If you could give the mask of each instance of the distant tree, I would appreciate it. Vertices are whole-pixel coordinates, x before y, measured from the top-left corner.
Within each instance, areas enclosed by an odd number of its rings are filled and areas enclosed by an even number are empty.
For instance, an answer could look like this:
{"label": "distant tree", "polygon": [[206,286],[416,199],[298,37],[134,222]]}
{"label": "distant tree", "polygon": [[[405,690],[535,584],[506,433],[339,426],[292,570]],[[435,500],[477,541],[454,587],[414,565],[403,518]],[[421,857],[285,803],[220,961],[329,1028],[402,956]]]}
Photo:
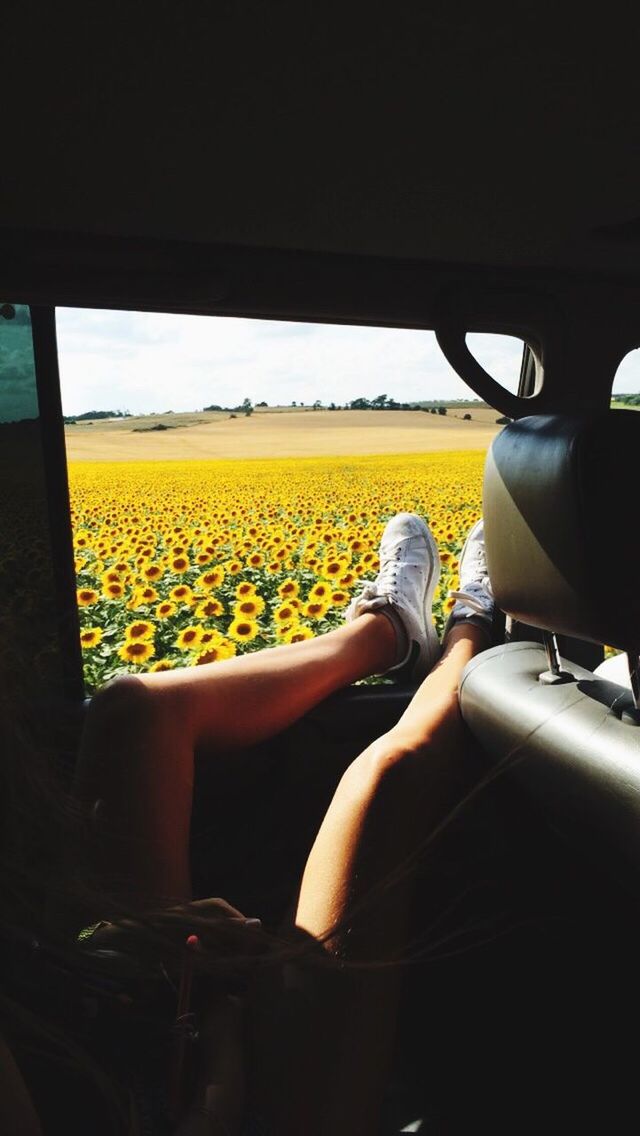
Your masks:
{"label": "distant tree", "polygon": [[371,409],[371,402],[367,399],[361,397],[351,401],[348,405],[350,409],[355,410],[360,410]]}
{"label": "distant tree", "polygon": [[437,409],[437,413],[440,415],[446,415],[447,413],[447,407],[445,406],[438,406]]}
{"label": "distant tree", "polygon": [[329,406],[329,410],[333,410],[332,411],[337,409],[336,404],[332,401]]}
{"label": "distant tree", "polygon": [[245,398],[242,403],[240,408],[246,417],[250,417],[253,412],[253,406],[251,401],[249,398]]}
{"label": "distant tree", "polygon": [[382,409],[386,406],[387,402],[387,394],[382,394],[377,396],[372,400],[371,405],[373,409]]}
{"label": "distant tree", "polygon": [[471,414],[467,413],[466,412],[463,416],[463,420],[471,420],[472,418]]}
{"label": "distant tree", "polygon": [[322,403],[320,399],[318,399],[314,401],[313,406],[313,410],[316,410],[322,407]]}
{"label": "distant tree", "polygon": [[297,403],[294,399],[291,403],[292,408],[297,406]]}
{"label": "distant tree", "polygon": [[268,403],[265,401],[261,401],[256,404],[257,407],[264,408],[268,407]]}

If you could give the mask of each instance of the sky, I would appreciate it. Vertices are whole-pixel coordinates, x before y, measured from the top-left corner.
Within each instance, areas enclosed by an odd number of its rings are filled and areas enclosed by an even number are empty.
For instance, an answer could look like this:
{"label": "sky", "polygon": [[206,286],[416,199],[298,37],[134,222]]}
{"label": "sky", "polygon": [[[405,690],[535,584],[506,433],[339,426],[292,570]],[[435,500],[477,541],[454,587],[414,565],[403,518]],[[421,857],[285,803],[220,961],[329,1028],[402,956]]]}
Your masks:
{"label": "sky", "polygon": [[[58,345],[64,414],[75,415],[91,410],[120,410],[135,413],[200,410],[207,405],[235,406],[245,398],[274,405],[321,402],[341,405],[357,397],[373,398],[383,393],[400,401],[463,399],[476,396],[448,366],[431,331],[314,324],[212,317],[57,308]],[[17,307],[14,320],[0,320],[0,422],[32,417],[37,413],[28,308]],[[511,390],[517,389],[522,345],[510,336],[468,335],[470,349],[490,373]],[[614,383],[614,392],[640,390],[640,351],[634,351],[622,362]]]}
{"label": "sky", "polygon": [[[213,317],[57,309],[58,341],[64,413],[71,416],[92,409],[128,410],[132,413],[199,410],[208,405],[236,406],[245,398],[273,405],[320,401],[339,405],[358,397],[372,398],[383,393],[400,401],[476,397],[447,364],[431,331],[314,324]],[[520,372],[521,343],[509,337],[485,336],[481,361],[513,390]]]}

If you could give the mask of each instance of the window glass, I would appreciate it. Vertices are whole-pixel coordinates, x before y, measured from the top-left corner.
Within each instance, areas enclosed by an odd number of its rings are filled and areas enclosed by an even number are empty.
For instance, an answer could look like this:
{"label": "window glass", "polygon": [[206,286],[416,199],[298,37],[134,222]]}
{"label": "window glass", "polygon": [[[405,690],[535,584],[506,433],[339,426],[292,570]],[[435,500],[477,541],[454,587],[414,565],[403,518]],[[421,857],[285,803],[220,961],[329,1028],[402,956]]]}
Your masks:
{"label": "window glass", "polygon": [[640,349],[635,349],[627,354],[620,364],[614,380],[612,391],[612,408],[617,409],[640,409]]}
{"label": "window glass", "polygon": [[524,345],[523,341],[514,336],[483,333],[468,333],[465,341],[472,354],[490,376],[510,393],[517,394],[519,385]]}
{"label": "window glass", "polygon": [[[58,639],[58,614],[53,573],[46,485],[30,311],[26,306],[0,303],[0,483],[0,530],[3,534],[0,552],[0,631],[2,643],[3,687],[14,678],[23,684],[19,694],[41,698],[61,692],[61,672]],[[24,675],[29,675],[31,690],[24,691]]]}

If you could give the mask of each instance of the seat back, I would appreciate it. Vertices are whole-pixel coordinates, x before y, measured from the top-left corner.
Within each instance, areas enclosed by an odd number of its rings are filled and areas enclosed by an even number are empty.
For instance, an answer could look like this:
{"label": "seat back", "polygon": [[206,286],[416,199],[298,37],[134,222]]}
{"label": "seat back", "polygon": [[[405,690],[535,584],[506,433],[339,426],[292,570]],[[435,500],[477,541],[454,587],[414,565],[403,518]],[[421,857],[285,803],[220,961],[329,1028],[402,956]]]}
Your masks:
{"label": "seat back", "polygon": [[[615,411],[589,419],[546,416],[527,418],[510,424],[494,442],[486,464],[484,492],[485,533],[488,568],[498,605],[510,616],[545,631],[608,644],[628,652],[632,663],[640,647],[640,603],[634,561],[619,566],[616,553],[620,543],[633,553],[635,467],[640,441],[640,413]],[[559,675],[550,674],[547,653],[538,643],[511,642],[478,655],[465,670],[460,687],[461,710],[466,722],[483,746],[491,771],[507,772],[538,800],[552,826],[636,886],[640,876],[640,717],[630,691],[562,658]]]}

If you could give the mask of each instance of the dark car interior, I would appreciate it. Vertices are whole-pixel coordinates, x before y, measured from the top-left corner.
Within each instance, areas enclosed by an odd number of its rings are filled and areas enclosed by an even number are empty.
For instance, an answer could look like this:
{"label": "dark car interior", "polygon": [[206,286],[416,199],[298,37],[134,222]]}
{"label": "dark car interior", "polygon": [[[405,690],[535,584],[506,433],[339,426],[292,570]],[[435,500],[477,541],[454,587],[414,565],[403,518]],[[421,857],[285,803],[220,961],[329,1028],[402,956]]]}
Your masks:
{"label": "dark car interior", "polygon": [[[633,29],[607,9],[597,20],[557,7],[523,4],[500,19],[485,7],[436,9],[411,3],[394,9],[253,3],[186,10],[147,6],[83,11],[69,27],[52,6],[29,27],[23,10],[4,31],[4,175],[0,191],[0,325],[19,314],[33,338],[33,420],[18,434],[0,426],[4,557],[0,557],[0,621],[5,659],[23,679],[48,737],[66,736],[82,723],[83,693],[55,327],[55,306],[126,309],[433,329],[446,359],[478,396],[513,421],[497,436],[487,460],[484,493],[487,557],[496,599],[508,618],[509,639],[474,658],[461,681],[461,710],[482,751],[479,787],[435,844],[423,871],[414,912],[415,930],[431,948],[406,972],[395,1062],[381,1132],[627,1133],[636,1130],[640,847],[640,604],[635,564],[640,413],[609,408],[618,364],[640,344],[640,115]],[[311,841],[343,768],[365,745],[396,720],[412,693],[401,686],[359,686],[334,696],[273,742],[243,755],[243,779],[213,792],[207,768],[198,769],[193,826],[193,866],[198,894],[219,896],[275,925],[291,903]],[[464,339],[472,331],[518,335],[526,344],[518,393],[508,392],[473,358]],[[593,675],[606,644],[629,655],[629,687]],[[259,833],[260,856],[247,863],[245,832]],[[29,574],[23,569],[25,548],[38,551]]]}

